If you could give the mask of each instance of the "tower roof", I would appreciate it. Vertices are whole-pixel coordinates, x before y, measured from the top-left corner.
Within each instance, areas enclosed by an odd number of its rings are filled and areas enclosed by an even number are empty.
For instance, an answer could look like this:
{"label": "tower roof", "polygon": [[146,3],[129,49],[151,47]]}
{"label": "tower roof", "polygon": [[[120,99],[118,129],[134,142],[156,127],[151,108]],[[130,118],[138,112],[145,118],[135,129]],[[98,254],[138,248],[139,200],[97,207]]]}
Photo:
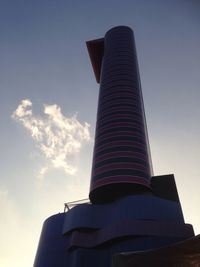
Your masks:
{"label": "tower roof", "polygon": [[92,41],[87,41],[86,43],[90,58],[93,68],[93,69],[97,83],[100,83],[100,78],[101,68],[102,60],[104,52],[104,38],[99,38],[101,39],[90,40]]}

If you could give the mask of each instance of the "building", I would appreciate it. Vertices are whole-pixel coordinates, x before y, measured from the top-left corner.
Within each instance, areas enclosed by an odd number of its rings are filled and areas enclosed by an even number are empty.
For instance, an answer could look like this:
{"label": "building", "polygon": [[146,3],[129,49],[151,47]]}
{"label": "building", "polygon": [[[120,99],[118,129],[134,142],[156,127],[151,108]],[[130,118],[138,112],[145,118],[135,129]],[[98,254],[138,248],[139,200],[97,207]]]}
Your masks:
{"label": "building", "polygon": [[64,213],[51,216],[44,222],[34,266],[39,267],[53,266],[60,267],[103,267],[112,267],[112,256],[124,252],[132,252],[156,250],[162,247],[168,247],[194,237],[194,232],[191,224],[185,224],[173,174],[161,176],[153,176],[150,152],[138,66],[133,32],[129,27],[119,26],[108,31],[104,38],[86,42],[97,82],[100,86],[96,131],[90,191],[89,195],[90,203],[78,204]]}

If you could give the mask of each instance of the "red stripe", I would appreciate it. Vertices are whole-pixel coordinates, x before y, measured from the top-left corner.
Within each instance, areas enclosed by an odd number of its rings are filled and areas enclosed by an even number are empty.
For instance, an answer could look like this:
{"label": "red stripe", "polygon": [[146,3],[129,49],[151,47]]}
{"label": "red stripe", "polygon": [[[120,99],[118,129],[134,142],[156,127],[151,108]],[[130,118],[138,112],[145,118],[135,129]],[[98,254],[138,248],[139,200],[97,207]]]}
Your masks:
{"label": "red stripe", "polygon": [[99,126],[97,122],[97,126],[96,130],[99,134],[100,131],[114,128],[117,126],[118,127],[133,127],[140,130],[144,131],[144,128],[139,126],[138,124],[126,122],[118,122],[114,123],[110,123],[109,125],[102,126]]}
{"label": "red stripe", "polygon": [[[110,118],[114,119],[115,118],[119,118],[117,119],[122,118],[128,118],[126,119],[131,118],[132,119],[133,118],[133,114],[127,112],[126,114],[122,114],[120,113],[121,111],[119,113],[113,114],[107,114],[111,116],[110,117]],[[98,117],[98,121],[104,120],[103,121],[107,120],[105,119],[108,117],[109,118],[109,116],[106,116],[106,118],[105,117],[99,118]],[[141,123],[142,125],[142,122]]]}
{"label": "red stripe", "polygon": [[[107,138],[100,138],[100,135],[98,139],[97,137],[97,142],[95,142],[95,146],[97,147],[102,146],[98,144],[102,144],[100,143],[104,142],[103,146],[104,145],[105,145],[107,140],[110,138],[121,137],[120,140],[114,140],[109,142],[109,143],[112,142],[122,142],[127,141],[125,142],[130,141],[126,139],[129,137],[134,137],[138,138],[142,141],[146,141],[145,140],[144,136],[139,134],[139,133],[134,132],[134,133],[132,132],[131,134],[127,135],[116,135],[110,136]],[[143,143],[138,142],[134,140],[130,140],[131,142],[135,142],[140,144],[142,145]]]}
{"label": "red stripe", "polygon": [[94,160],[97,164],[97,162],[101,162],[101,161],[113,158],[113,159],[115,158],[119,158],[119,156],[121,157],[135,157],[135,152],[129,151],[120,151],[120,155],[119,154],[119,152],[113,152],[107,153],[101,156],[94,157]]}
{"label": "red stripe", "polygon": [[[106,131],[105,131],[98,133],[98,134],[95,138],[95,145],[97,141],[98,143],[111,137],[120,136],[130,136],[138,138],[144,142],[145,144],[146,142],[146,141],[145,137],[140,135],[138,132],[132,131],[131,130],[131,134],[126,135],[126,133],[129,131],[122,131],[121,128],[118,132],[119,127],[118,129],[117,127],[116,131],[110,131],[112,132]],[[140,144],[142,144],[136,141],[133,141]],[[112,128],[110,129],[114,129],[116,128]]]}
{"label": "red stripe", "polygon": [[[95,143],[96,146],[99,142],[105,141],[110,138],[115,137],[120,137],[118,136],[125,137],[129,136],[133,137],[133,132],[131,131],[116,131],[118,132],[104,134],[102,138],[102,136],[98,136],[100,137],[96,138]],[[143,144],[137,143],[139,144],[138,146],[140,149],[140,146],[144,146],[142,147],[146,149],[146,148]]]}
{"label": "red stripe", "polygon": [[92,172],[92,176],[95,176],[101,173],[102,173],[113,170],[122,169],[132,169],[140,171],[145,171],[148,175],[148,168],[143,166],[139,164],[134,163],[120,162],[116,162],[118,163],[113,163],[107,164],[103,166],[96,168],[94,168]]}
{"label": "red stripe", "polygon": [[138,101],[131,100],[130,102],[126,101],[122,101],[122,100],[120,101],[116,101],[110,102],[106,104],[101,104],[100,102],[100,106],[101,112],[105,112],[106,109],[110,109],[109,110],[112,108],[116,108],[112,106],[116,105],[123,106],[126,104],[132,104],[128,106],[133,109],[131,110],[135,110],[134,109],[138,108],[138,105],[140,108],[140,103],[139,105]]}
{"label": "red stripe", "polygon": [[128,114],[121,115],[118,113],[116,114],[108,114],[108,116],[98,118],[97,123],[98,126],[99,122],[101,123],[101,121],[107,122],[110,121],[117,119],[131,119],[133,123],[134,122],[138,124],[141,125],[142,128],[144,125],[142,120],[140,119],[142,118],[135,117],[133,118],[134,115],[132,114],[126,115]]}
{"label": "red stripe", "polygon": [[128,99],[113,98],[113,101],[107,101],[103,102],[103,101],[100,97],[100,105],[101,107],[105,107],[106,105],[110,105],[110,103],[117,104],[126,103],[130,104],[131,102],[131,104],[135,103],[139,105],[140,103],[139,98],[137,97],[132,97]]}
{"label": "red stripe", "polygon": [[140,100],[139,95],[134,92],[126,92],[122,91],[124,92],[120,91],[122,92],[116,92],[113,94],[112,94],[101,96],[101,100],[105,101],[103,100],[105,99],[107,100],[110,99],[122,97],[132,97],[136,98],[137,97],[140,102]]}
{"label": "red stripe", "polygon": [[126,99],[127,98],[121,98],[119,97],[117,98],[114,96],[108,100],[106,99],[102,99],[100,100],[100,104],[102,107],[108,105],[113,104],[128,103],[138,103],[138,105],[140,104],[138,96],[137,98],[133,95],[131,96],[130,97]]}
{"label": "red stripe", "polygon": [[[103,118],[98,118],[98,123],[102,121],[104,122],[109,121],[111,121],[113,119],[122,119],[120,118],[125,119],[133,119],[133,114],[132,114],[126,113],[128,114],[112,114],[109,116],[106,117],[108,118],[102,117]],[[140,121],[138,120],[137,120],[138,122]]]}
{"label": "red stripe", "polygon": [[138,89],[139,88],[133,88],[131,85],[131,88],[124,88],[127,86],[123,86],[123,90],[121,89],[122,87],[121,85],[118,89],[118,86],[114,86],[110,88],[103,91],[101,91],[100,96],[100,98],[104,98],[110,95],[111,96],[113,96],[113,94],[122,93],[123,95],[127,95],[125,94],[130,93],[136,95],[139,99],[140,97],[140,93]]}
{"label": "red stripe", "polygon": [[141,143],[133,141],[112,141],[114,142],[110,142],[106,144],[104,144],[100,146],[99,147],[95,146],[95,152],[98,152],[104,149],[115,147],[115,148],[121,146],[128,146],[140,148],[141,147]]}
{"label": "red stripe", "polygon": [[98,116],[106,114],[117,111],[136,111],[134,110],[138,107],[135,107],[134,105],[130,107],[129,106],[117,107],[112,107],[107,110],[101,110],[97,113],[99,114]]}

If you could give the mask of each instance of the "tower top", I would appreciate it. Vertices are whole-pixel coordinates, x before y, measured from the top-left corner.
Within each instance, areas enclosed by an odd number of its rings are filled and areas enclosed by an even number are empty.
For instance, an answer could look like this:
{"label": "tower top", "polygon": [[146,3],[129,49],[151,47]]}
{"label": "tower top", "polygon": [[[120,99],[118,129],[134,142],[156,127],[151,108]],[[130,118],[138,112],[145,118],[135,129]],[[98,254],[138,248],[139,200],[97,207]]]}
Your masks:
{"label": "tower top", "polygon": [[[104,38],[98,38],[100,39],[91,40],[86,42],[86,43],[90,58],[93,69],[97,83],[100,83],[100,79],[102,60],[104,52]],[[116,26],[107,31],[106,35],[105,36],[109,34],[110,31],[115,32],[113,31],[118,31],[123,32],[130,31],[133,35],[133,32],[131,28],[127,26]]]}

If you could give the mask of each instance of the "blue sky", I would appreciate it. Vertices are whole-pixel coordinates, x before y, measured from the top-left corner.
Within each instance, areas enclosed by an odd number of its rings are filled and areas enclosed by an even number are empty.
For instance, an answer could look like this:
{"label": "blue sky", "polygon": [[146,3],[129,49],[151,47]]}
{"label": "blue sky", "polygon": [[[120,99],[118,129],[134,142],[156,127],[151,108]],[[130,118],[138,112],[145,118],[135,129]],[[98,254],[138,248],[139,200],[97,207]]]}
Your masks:
{"label": "blue sky", "polygon": [[[196,0],[120,0],[101,1],[27,0],[0,0],[0,112],[1,116],[0,161],[1,176],[0,181],[0,203],[1,211],[0,226],[1,230],[0,243],[0,265],[6,267],[23,267],[32,266],[43,221],[50,215],[63,211],[63,203],[69,201],[87,197],[89,184],[98,94],[98,90],[84,41],[102,37],[109,28],[119,25],[126,25],[133,28],[135,35],[152,156],[155,175],[174,173],[176,180],[186,222],[193,224],[196,234],[200,233],[200,217],[198,213],[200,201],[199,189],[200,159],[200,107],[199,103],[200,95],[200,55],[199,51],[200,41],[200,3]],[[47,149],[52,148],[54,138],[62,135],[62,142],[55,145],[50,156],[43,150],[47,134],[42,127],[38,133],[44,138],[39,140],[33,135],[33,120],[34,122],[34,131],[38,130],[39,120],[43,125],[54,127]],[[33,105],[24,107],[23,112],[30,111],[29,116],[19,112],[17,116],[13,116],[22,103],[22,99]],[[77,170],[71,175],[65,168],[65,162]],[[87,137],[83,137],[86,122],[90,125]],[[68,145],[65,151],[61,150],[63,143],[72,144],[70,153]],[[69,132],[69,124],[73,128]],[[78,131],[79,135],[73,134]]]}

